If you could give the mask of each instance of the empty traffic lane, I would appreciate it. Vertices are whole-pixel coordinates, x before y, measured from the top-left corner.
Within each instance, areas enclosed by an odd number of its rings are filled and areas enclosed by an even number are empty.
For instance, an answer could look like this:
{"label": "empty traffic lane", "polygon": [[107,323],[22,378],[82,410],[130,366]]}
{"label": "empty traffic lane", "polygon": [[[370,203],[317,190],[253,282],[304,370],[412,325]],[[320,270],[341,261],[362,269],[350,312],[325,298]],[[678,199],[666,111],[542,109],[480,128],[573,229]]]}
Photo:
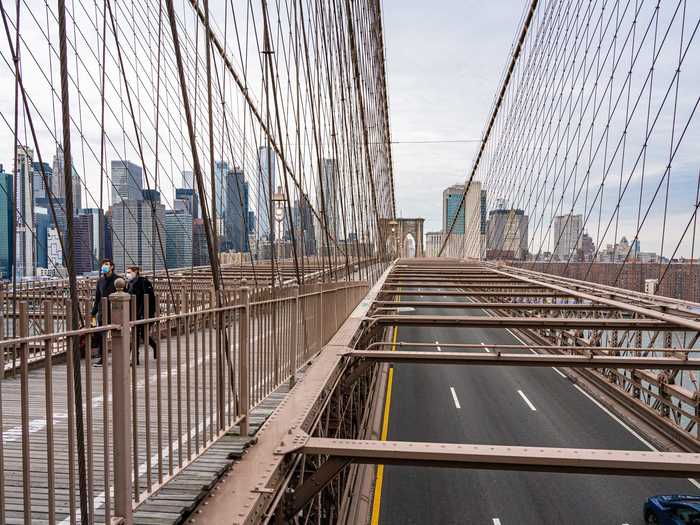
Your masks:
{"label": "empty traffic lane", "polygon": [[[477,443],[645,450],[649,447],[636,435],[589,398],[557,370],[550,368],[532,368],[401,364],[394,367],[387,440]],[[535,523],[627,524],[643,523],[641,511],[644,500],[650,495],[661,493],[698,492],[689,481],[644,478],[466,470],[388,466],[384,469],[381,500],[375,507],[375,517],[381,524],[434,523],[448,524],[477,523],[496,524]],[[479,351],[490,352],[489,345],[521,343],[508,330],[493,328],[400,327],[397,334],[397,341],[423,342],[437,345],[455,343],[484,343]],[[419,314],[447,315],[447,309],[420,309]]]}

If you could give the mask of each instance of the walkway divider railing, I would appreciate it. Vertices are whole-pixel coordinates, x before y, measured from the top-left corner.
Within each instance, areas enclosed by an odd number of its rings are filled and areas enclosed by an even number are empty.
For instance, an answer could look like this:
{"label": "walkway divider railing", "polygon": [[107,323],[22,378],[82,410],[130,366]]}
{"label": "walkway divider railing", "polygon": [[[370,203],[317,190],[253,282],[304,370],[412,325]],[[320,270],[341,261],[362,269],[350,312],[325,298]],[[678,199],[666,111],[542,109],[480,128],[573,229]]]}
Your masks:
{"label": "walkway divider railing", "polygon": [[[294,383],[295,375],[326,344],[367,292],[367,283],[354,281],[293,286],[271,290],[252,290],[243,282],[233,301],[220,308],[211,307],[213,300],[200,309],[192,309],[185,291],[177,292],[183,308],[177,313],[169,309],[162,313],[158,304],[154,318],[138,319],[131,296],[124,291],[124,281],[118,281],[118,291],[103,302],[102,318],[111,324],[75,331],[29,335],[27,305],[23,302],[18,305],[21,338],[0,339],[0,362],[13,351],[20,358],[16,376],[0,379],[0,415],[3,430],[0,445],[0,523],[16,520],[44,520],[50,523],[79,522],[81,495],[87,503],[88,522],[108,522],[115,517],[131,522],[131,512],[226,433],[249,431],[249,410],[287,381]],[[67,345],[66,359],[54,359],[53,345],[76,338],[79,342],[82,410],[76,410],[72,345]],[[30,347],[43,346],[46,357],[39,366],[30,367]],[[85,495],[80,493],[78,457],[82,452],[85,463]],[[105,356],[99,369],[93,348],[103,348]],[[83,427],[82,437],[76,428]]]}

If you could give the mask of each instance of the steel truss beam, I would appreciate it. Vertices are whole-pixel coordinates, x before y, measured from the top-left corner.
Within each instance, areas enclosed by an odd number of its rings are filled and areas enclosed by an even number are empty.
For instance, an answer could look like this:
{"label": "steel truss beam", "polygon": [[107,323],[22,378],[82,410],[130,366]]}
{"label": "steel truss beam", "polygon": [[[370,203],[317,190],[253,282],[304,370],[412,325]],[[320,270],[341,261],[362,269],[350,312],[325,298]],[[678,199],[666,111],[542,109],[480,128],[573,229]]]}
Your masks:
{"label": "steel truss beam", "polygon": [[[284,455],[297,453],[324,456],[330,459],[341,458],[345,461],[366,464],[402,465],[409,466],[540,472],[685,478],[700,476],[700,454],[688,453],[564,448],[441,443],[336,439],[301,436],[294,446],[278,447],[276,454]],[[324,472],[332,471],[329,467]]]}
{"label": "steel truss beam", "polygon": [[489,344],[485,346],[480,343],[441,343],[437,344],[433,343],[404,341],[393,342],[387,341],[377,341],[367,346],[366,351],[379,347],[407,347],[411,348],[422,347],[436,348],[438,346],[446,348],[476,349],[481,351],[485,348],[492,350],[521,350],[532,351],[537,350],[552,351],[573,352],[592,351],[599,355],[603,355],[607,354],[618,355],[621,353],[639,353],[662,352],[672,354],[696,352],[692,349],[675,347],[653,348],[646,347],[580,346],[565,345],[559,346],[548,345],[502,344]]}
{"label": "steel truss beam", "polygon": [[[493,302],[472,302],[466,303],[434,301],[377,301],[373,304],[378,307],[403,307],[426,308],[473,309],[497,309],[520,310],[551,310],[574,311],[606,311],[619,310],[620,307],[609,305],[572,303],[574,304],[558,303],[515,303]],[[414,295],[422,295],[422,293],[418,293]]]}
{"label": "steel truss beam", "polygon": [[574,298],[571,294],[557,291],[549,292],[512,292],[512,293],[489,291],[462,291],[440,290],[406,290],[384,289],[379,293],[382,295],[386,294],[404,296],[414,296],[421,295],[426,296],[430,295],[441,296],[453,296],[488,297],[506,297],[529,298],[546,298],[561,297]]}
{"label": "steel truss beam", "polygon": [[622,330],[620,329],[662,331],[662,330],[685,331],[693,331],[693,329],[684,324],[678,324],[651,319],[613,318],[576,318],[508,317],[470,316],[438,316],[416,315],[396,315],[386,316],[382,315],[371,318],[373,322],[380,325],[418,326],[459,327],[487,327],[510,328],[539,329],[569,329],[573,328]]}
{"label": "steel truss beam", "polygon": [[660,321],[672,323],[678,325],[678,330],[682,326],[693,331],[700,331],[700,321],[658,311],[650,307],[636,305],[609,298],[602,295],[612,295],[611,293],[601,290],[599,295],[583,292],[536,279],[531,278],[520,275],[512,275],[503,271],[493,269],[493,271],[501,275],[510,276],[519,280],[519,281],[545,287],[555,292],[565,293],[569,296],[572,296],[583,300],[587,300],[620,307],[625,310],[634,313]]}
{"label": "steel truss beam", "polygon": [[599,355],[561,355],[501,353],[437,352],[361,350],[355,350],[345,353],[349,357],[353,357],[380,362],[403,363],[472,365],[544,367],[559,366],[570,368],[618,368],[641,369],[677,369],[700,370],[700,359],[695,358],[681,359],[673,357],[642,357]]}

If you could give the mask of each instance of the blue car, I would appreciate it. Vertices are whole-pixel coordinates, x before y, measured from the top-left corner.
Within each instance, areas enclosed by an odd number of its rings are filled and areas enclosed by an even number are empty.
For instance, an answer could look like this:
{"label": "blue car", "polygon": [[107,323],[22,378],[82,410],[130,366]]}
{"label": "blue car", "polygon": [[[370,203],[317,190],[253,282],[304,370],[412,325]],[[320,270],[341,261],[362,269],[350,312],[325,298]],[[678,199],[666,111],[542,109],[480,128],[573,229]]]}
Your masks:
{"label": "blue car", "polygon": [[654,496],[649,498],[644,505],[644,515],[645,523],[649,525],[700,525],[700,496],[686,495],[670,495],[666,496]]}

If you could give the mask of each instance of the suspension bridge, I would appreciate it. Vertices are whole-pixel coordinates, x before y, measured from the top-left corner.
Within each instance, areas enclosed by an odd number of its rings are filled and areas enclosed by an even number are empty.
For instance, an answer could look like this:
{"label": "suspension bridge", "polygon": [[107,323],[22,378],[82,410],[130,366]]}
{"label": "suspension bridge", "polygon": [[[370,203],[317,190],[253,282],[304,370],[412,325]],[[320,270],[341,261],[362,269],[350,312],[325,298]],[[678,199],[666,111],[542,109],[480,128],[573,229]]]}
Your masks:
{"label": "suspension bridge", "polygon": [[[430,234],[418,210],[397,214],[404,186],[392,145],[441,142],[394,140],[389,96],[392,79],[385,28],[393,23],[378,0],[279,1],[119,0],[0,1],[0,55],[5,89],[0,101],[0,406],[0,524],[212,524],[573,523],[694,523],[700,519],[700,355],[700,266],[695,248],[700,189],[698,86],[700,6],[686,0],[527,0],[522,10],[471,164],[443,195],[443,229]],[[140,304],[125,274],[135,268],[154,285]],[[114,286],[105,296],[96,295],[103,265]],[[667,495],[658,508],[644,502]]]}

